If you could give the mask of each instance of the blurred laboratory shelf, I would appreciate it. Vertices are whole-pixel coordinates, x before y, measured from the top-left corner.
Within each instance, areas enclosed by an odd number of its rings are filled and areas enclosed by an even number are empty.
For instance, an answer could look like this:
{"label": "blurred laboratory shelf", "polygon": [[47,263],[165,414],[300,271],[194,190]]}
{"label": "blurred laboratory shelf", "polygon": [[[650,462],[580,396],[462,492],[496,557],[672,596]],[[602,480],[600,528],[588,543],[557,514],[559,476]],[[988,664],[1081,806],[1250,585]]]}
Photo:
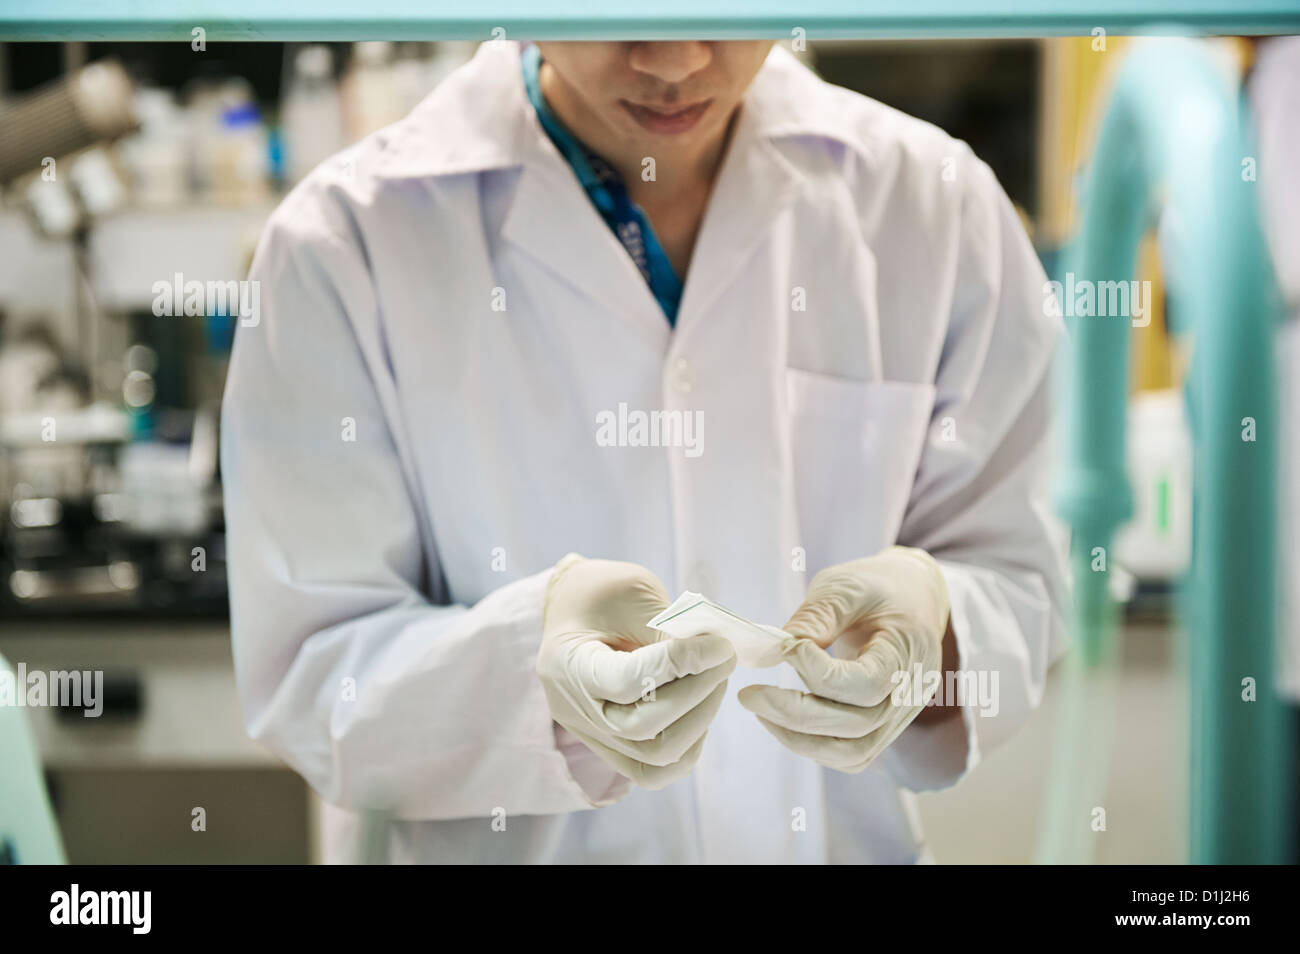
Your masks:
{"label": "blurred laboratory shelf", "polygon": [[125,679],[138,688],[139,710],[128,713],[106,712],[96,719],[43,706],[27,710],[46,768],[261,768],[280,764],[276,758],[246,735],[236,691],[228,628],[225,622],[122,619],[73,621],[24,619],[0,621],[0,651],[15,667],[24,662],[28,671],[101,670],[107,683],[121,685]]}
{"label": "blurred laboratory shelf", "polygon": [[274,207],[273,201],[262,205],[230,207],[214,206],[185,206],[172,209],[128,209],[97,222],[89,235],[89,257],[99,306],[117,312],[150,308],[158,294],[153,287],[157,281],[173,282],[176,275],[183,275],[185,281],[227,281],[244,279],[262,227]]}
{"label": "blurred laboratory shelf", "polygon": [[15,210],[0,209],[0,248],[5,251],[0,257],[0,312],[17,324],[22,324],[27,317],[71,322],[76,309],[76,285],[73,279],[75,264],[72,243],[66,240],[45,238],[37,234],[27,218]]}
{"label": "blurred laboratory shelf", "polygon": [[[173,282],[178,272],[187,280],[226,281],[245,279],[255,242],[277,201],[245,206],[187,205],[164,209],[129,208],[95,222],[87,232],[87,248],[97,306],[115,312],[150,309],[157,295],[153,285],[160,281]],[[16,208],[0,209],[0,247],[7,251],[0,259],[0,311],[20,318],[27,313],[61,324],[71,320],[77,308],[73,241],[67,238],[49,238],[40,234],[26,216]]]}

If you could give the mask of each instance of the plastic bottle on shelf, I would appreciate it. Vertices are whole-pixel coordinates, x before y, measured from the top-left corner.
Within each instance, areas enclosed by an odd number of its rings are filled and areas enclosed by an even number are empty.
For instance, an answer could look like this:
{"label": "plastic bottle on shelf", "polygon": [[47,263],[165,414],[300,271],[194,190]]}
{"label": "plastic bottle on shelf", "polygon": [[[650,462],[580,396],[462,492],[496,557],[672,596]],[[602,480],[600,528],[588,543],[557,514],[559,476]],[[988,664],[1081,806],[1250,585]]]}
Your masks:
{"label": "plastic bottle on shelf", "polygon": [[131,175],[134,202],[144,208],[165,208],[183,205],[188,198],[189,186],[187,146],[183,117],[170,90],[144,87],[136,89],[134,107],[142,127],[123,142],[122,152]]}
{"label": "plastic bottle on shelf", "polygon": [[269,153],[266,130],[257,107],[252,101],[227,105],[220,114],[220,131],[214,142],[212,200],[220,204],[239,205],[251,205],[268,200],[270,193]]}
{"label": "plastic bottle on shelf", "polygon": [[189,105],[190,137],[197,191],[203,200],[224,205],[245,205],[268,201],[271,192],[268,136],[250,84],[241,78],[229,77],[217,81],[203,80],[190,85]]}
{"label": "plastic bottle on shelf", "polygon": [[344,148],[343,121],[339,92],[333,74],[332,56],[329,48],[321,45],[308,45],[293,51],[289,78],[285,92],[281,115],[284,158],[289,184],[296,183],[319,163]]}
{"label": "plastic bottle on shelf", "polygon": [[353,43],[351,64],[344,82],[348,137],[353,142],[402,118],[406,111],[393,66],[393,44],[385,41]]}

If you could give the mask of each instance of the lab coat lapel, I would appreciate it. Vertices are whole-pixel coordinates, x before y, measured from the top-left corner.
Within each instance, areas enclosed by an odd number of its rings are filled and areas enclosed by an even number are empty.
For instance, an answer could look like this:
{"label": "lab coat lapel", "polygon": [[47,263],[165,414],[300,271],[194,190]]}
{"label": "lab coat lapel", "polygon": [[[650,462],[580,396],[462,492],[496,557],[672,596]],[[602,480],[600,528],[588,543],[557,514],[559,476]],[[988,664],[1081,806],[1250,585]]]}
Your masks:
{"label": "lab coat lapel", "polygon": [[550,143],[539,138],[545,134],[538,128],[535,135],[525,135],[524,160],[516,192],[503,224],[503,237],[509,244],[571,283],[575,291],[597,302],[613,319],[624,318],[660,348],[666,348],[670,326],[633,261],[603,220],[567,164]]}
{"label": "lab coat lapel", "polygon": [[732,283],[768,233],[772,223],[789,207],[799,192],[804,176],[783,157],[764,132],[760,104],[751,97],[742,107],[700,229],[683,294],[677,327],[683,331],[706,319],[708,306]]}

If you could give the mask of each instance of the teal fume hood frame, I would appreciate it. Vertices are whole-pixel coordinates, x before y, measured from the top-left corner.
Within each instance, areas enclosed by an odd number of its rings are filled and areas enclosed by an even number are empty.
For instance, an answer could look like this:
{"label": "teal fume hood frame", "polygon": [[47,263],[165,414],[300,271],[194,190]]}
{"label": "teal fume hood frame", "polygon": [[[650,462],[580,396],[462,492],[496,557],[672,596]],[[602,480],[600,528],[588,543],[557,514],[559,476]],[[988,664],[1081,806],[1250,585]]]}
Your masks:
{"label": "teal fume hood frame", "polygon": [[[1131,281],[1138,238],[1158,208],[1177,216],[1181,250],[1169,292],[1182,332],[1195,334],[1195,358],[1187,388],[1194,440],[1195,554],[1182,613],[1191,633],[1191,858],[1199,862],[1282,860],[1295,798],[1287,774],[1294,750],[1274,683],[1274,530],[1277,439],[1272,339],[1279,315],[1260,231],[1255,186],[1242,180],[1241,161],[1252,154],[1237,92],[1204,50],[1188,38],[1139,43],[1130,53],[1114,90],[1083,195],[1081,230],[1067,257],[1067,270],[1088,281]],[[1300,0],[912,0],[903,6],[895,0],[662,0],[650,9],[578,0],[276,0],[6,0],[0,8],[0,40],[144,40],[190,42],[201,27],[206,41],[768,38],[847,39],[1123,35],[1300,34]],[[1115,657],[1117,638],[1107,570],[1094,571],[1096,550],[1108,555],[1115,531],[1131,512],[1131,495],[1124,471],[1129,327],[1123,319],[1067,318],[1071,333],[1065,377],[1066,458],[1057,504],[1072,529],[1076,637],[1062,738],[1039,858],[1051,861],[1081,861],[1091,857],[1091,831],[1082,798],[1101,776],[1094,746],[1102,718],[1085,703],[1088,681]],[[1245,680],[1254,680],[1255,702],[1246,701]],[[1242,440],[1249,419],[1255,440]]]}
{"label": "teal fume hood frame", "polygon": [[195,27],[203,27],[207,41],[258,40],[486,40],[496,38],[560,39],[789,38],[799,29],[812,39],[827,39],[1087,35],[1097,28],[1114,35],[1164,31],[1250,35],[1300,32],[1300,11],[1295,0],[907,0],[800,0],[661,0],[651,6],[580,0],[260,0],[6,0],[0,6],[0,40],[160,40],[189,42]]}

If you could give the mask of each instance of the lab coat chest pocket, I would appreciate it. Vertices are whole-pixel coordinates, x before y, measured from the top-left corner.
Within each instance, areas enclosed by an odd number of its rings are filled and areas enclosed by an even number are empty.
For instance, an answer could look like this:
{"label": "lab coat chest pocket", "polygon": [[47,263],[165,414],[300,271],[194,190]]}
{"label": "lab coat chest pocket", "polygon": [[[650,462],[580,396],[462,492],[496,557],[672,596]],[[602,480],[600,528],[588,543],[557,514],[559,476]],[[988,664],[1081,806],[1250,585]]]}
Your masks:
{"label": "lab coat chest pocket", "polygon": [[935,391],[931,385],[884,381],[861,382],[787,367],[793,477],[799,530],[799,545],[804,547],[809,575],[829,565],[873,554],[894,542],[905,513],[932,414]]}

